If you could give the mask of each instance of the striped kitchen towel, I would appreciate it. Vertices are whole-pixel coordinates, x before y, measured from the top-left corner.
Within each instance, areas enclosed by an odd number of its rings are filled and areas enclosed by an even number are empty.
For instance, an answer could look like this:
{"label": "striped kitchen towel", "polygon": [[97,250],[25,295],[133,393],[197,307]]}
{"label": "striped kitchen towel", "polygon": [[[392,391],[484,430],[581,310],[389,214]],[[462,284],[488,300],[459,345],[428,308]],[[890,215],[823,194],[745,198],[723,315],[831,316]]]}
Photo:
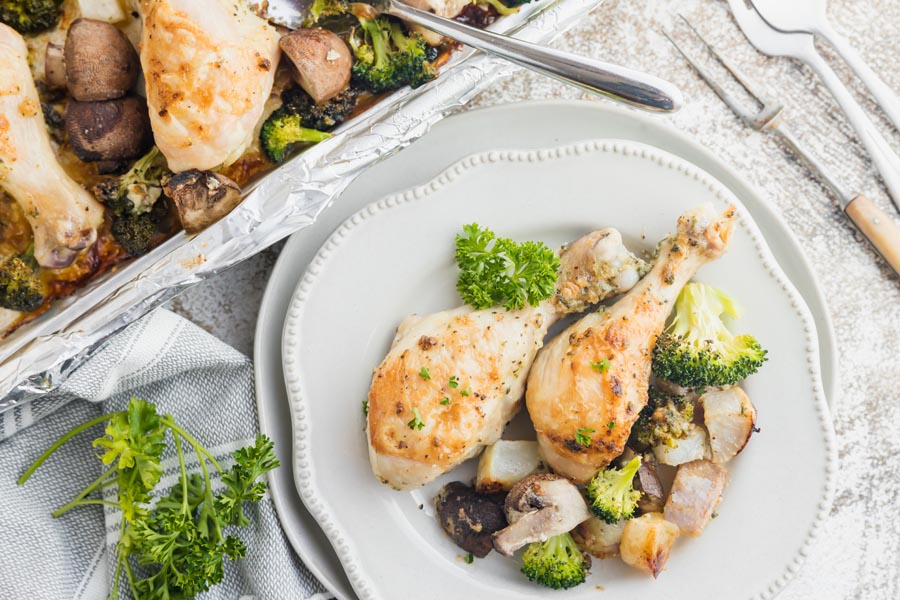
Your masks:
{"label": "striped kitchen towel", "polygon": [[[0,594],[0,598],[40,600],[98,600],[108,597],[114,566],[120,514],[117,509],[97,505],[79,507],[54,520],[51,513],[104,471],[90,442],[103,433],[101,425],[79,435],[50,458],[24,486],[16,486],[16,479],[43,450],[74,426],[106,413],[123,409],[132,395],[153,402],[201,441],[227,469],[232,464],[231,451],[253,442],[258,429],[252,365],[249,359],[182,318],[164,310],[157,310],[112,339],[110,343],[51,395],[0,414]],[[197,598],[210,599],[305,600],[331,597],[294,554],[281,529],[270,497],[247,507],[252,524],[236,533],[249,547],[246,558],[226,562],[225,581]],[[162,484],[177,482],[177,461],[164,455]],[[123,581],[121,597],[130,597]]]}

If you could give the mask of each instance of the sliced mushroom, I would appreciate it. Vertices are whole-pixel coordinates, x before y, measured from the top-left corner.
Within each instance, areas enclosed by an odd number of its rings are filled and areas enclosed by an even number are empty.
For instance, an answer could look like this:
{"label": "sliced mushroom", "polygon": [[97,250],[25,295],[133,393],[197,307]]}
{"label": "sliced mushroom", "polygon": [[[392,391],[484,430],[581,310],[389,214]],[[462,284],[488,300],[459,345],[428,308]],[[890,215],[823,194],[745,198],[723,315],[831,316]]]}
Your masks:
{"label": "sliced mushroom", "polygon": [[80,101],[96,101],[109,100],[123,97],[135,86],[140,70],[138,55],[131,43],[121,30],[107,22],[91,19],[79,18],[68,29],[64,52],[68,90],[72,97]]}
{"label": "sliced mushroom", "polygon": [[64,50],[63,46],[51,42],[47,45],[44,64],[45,70],[45,83],[51,89],[64,89],[67,85],[67,81]]}
{"label": "sliced mushroom", "polygon": [[506,527],[507,521],[504,515],[501,502],[493,495],[481,495],[472,488],[460,482],[453,482],[443,487],[435,499],[438,520],[444,530],[460,548],[480,558],[487,556],[492,548],[492,534]]}
{"label": "sliced mushroom", "polygon": [[662,512],[665,501],[665,492],[657,471],[657,462],[655,456],[650,452],[643,454],[640,467],[635,477],[635,489],[641,491],[642,495],[638,505],[639,510],[644,513],[653,512]]}
{"label": "sliced mushroom", "polygon": [[295,80],[313,99],[316,104],[321,104],[337,95],[349,85],[353,60],[351,52],[346,43],[336,33],[320,28],[301,28],[281,37],[279,44],[282,50],[295,67]]}
{"label": "sliced mushroom", "polygon": [[510,525],[493,536],[493,546],[503,556],[510,556],[518,549],[532,542],[544,541],[554,536],[569,532],[582,522],[590,518],[591,514],[578,488],[566,478],[554,474],[540,473],[522,479],[511,489],[504,504],[505,513]]}
{"label": "sliced mushroom", "polygon": [[510,490],[515,483],[540,469],[542,465],[536,441],[519,441],[499,440],[487,448],[482,454],[479,460],[476,481],[476,489],[481,493],[487,493]]}
{"label": "sliced mushroom", "polygon": [[630,566],[649,573],[655,578],[664,568],[669,556],[671,549],[679,535],[679,527],[668,521],[659,513],[648,513],[639,517],[626,522],[619,547],[619,551],[623,561]]}
{"label": "sliced mushroom", "polygon": [[97,102],[86,102],[70,101],[66,111],[65,128],[74,152],[79,159],[89,162],[131,159],[138,158],[147,152],[152,145],[153,141],[149,117],[145,100],[139,97],[128,97],[119,99]]}
{"label": "sliced mushroom", "polygon": [[708,431],[712,461],[721,464],[730,460],[743,450],[754,430],[757,416],[757,411],[746,394],[740,387],[735,386],[726,389],[708,392],[701,396],[700,401],[703,407],[703,419]]}
{"label": "sliced mushroom", "polygon": [[626,521],[621,520],[613,524],[608,523],[602,519],[593,517],[578,525],[572,532],[572,536],[581,550],[597,558],[604,559],[617,555],[624,530]]}
{"label": "sliced mushroom", "polygon": [[241,201],[241,190],[235,182],[222,175],[208,171],[188,170],[172,176],[164,187],[165,194],[175,203],[183,228],[189,234],[197,233],[229,213]]}
{"label": "sliced mushroom", "polygon": [[726,472],[724,468],[707,460],[698,460],[679,466],[669,496],[664,508],[665,519],[676,524],[685,535],[698,536],[710,521],[715,507],[719,503],[726,480]]}

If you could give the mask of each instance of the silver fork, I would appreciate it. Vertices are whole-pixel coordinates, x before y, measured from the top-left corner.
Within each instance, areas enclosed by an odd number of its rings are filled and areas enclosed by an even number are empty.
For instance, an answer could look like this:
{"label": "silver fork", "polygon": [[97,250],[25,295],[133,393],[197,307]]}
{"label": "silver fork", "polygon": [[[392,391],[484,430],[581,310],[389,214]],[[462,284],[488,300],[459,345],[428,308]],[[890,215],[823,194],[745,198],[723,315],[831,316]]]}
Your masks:
{"label": "silver fork", "polygon": [[760,106],[759,110],[749,110],[713,78],[711,74],[670,36],[669,32],[663,31],[664,35],[700,77],[732,111],[747,125],[757,131],[774,133],[791,153],[812,172],[815,177],[836,197],[844,213],[896,273],[900,276],[900,227],[868,197],[860,193],[850,193],[832,176],[815,156],[804,147],[803,143],[782,124],[783,105],[760,91],[760,87],[717,51],[683,15],[679,14],[680,18],[713,56]]}

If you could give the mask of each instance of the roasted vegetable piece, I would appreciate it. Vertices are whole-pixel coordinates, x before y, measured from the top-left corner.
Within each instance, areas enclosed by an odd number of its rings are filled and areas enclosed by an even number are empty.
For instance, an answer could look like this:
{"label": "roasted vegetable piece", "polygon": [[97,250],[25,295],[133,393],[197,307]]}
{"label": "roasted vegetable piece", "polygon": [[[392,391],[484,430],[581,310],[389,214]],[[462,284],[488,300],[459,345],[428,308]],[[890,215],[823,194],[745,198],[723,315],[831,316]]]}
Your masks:
{"label": "roasted vegetable piece", "polygon": [[648,513],[638,518],[627,521],[624,528],[619,548],[622,560],[628,565],[651,574],[655,579],[664,568],[669,556],[671,549],[679,535],[679,526],[667,521],[660,513]]}
{"label": "roasted vegetable piece", "polygon": [[531,543],[523,554],[523,563],[522,572],[532,581],[552,589],[568,589],[584,582],[591,566],[590,558],[584,555],[575,542],[570,533],[564,533],[550,538],[545,541]]}
{"label": "roasted vegetable piece", "polygon": [[174,175],[165,183],[164,190],[167,196],[171,198],[176,207],[180,221],[186,233],[191,234],[199,232],[223,217],[239,204],[241,199],[241,188],[233,181],[223,175],[209,171],[189,170]]}
{"label": "roasted vegetable piece", "polygon": [[136,162],[129,171],[120,177],[107,179],[95,186],[95,194],[109,208],[112,215],[112,233],[117,242],[133,257],[146,253],[158,239],[160,232],[160,225],[164,223],[168,212],[165,202],[159,202],[163,192],[161,179],[168,174],[164,159],[158,149],[154,147],[146,155]]}
{"label": "roasted vegetable piece", "polygon": [[715,507],[719,503],[726,480],[726,470],[721,466],[706,460],[698,460],[679,466],[663,513],[666,520],[677,525],[682,533],[691,536],[698,536],[710,521]]}
{"label": "roasted vegetable piece", "polygon": [[310,95],[299,87],[291,87],[282,93],[282,107],[287,113],[299,115],[303,127],[321,131],[327,131],[339,125],[349,118],[356,107],[359,93],[355,88],[349,87],[326,102],[319,104],[315,103]]}
{"label": "roasted vegetable piece", "polygon": [[657,340],[653,352],[652,371],[657,377],[685,387],[700,387],[733,385],[756,372],[766,359],[766,352],[755,338],[749,334],[733,335],[722,321],[722,314],[738,319],[742,311],[730,296],[720,289],[700,283],[689,283],[681,292],[675,304],[674,315],[670,324]]}
{"label": "roasted vegetable piece", "polygon": [[513,486],[504,503],[504,511],[510,525],[492,536],[494,548],[503,556],[510,556],[521,547],[534,542],[543,542],[554,536],[568,533],[582,522],[590,518],[591,514],[578,488],[566,478],[553,474],[541,473],[526,477]]}
{"label": "roasted vegetable piece", "polygon": [[140,71],[140,67],[138,55],[131,43],[122,31],[113,25],[99,20],[81,18],[72,23],[67,33],[64,51],[65,68],[68,91],[73,98],[81,102],[109,100],[123,97],[136,85]]}
{"label": "roasted vegetable piece", "polygon": [[0,308],[28,313],[38,309],[43,304],[45,296],[43,286],[38,276],[37,265],[33,257],[33,249],[29,249],[26,253],[20,256],[12,256],[0,260]]}
{"label": "roasted vegetable piece", "polygon": [[322,18],[342,15],[348,12],[348,3],[343,0],[314,0],[310,6],[306,18],[303,23],[303,27],[310,27],[319,22]]}
{"label": "roasted vegetable piece", "polygon": [[618,554],[620,541],[627,521],[623,520],[610,524],[600,518],[592,517],[577,526],[571,533],[578,546],[585,552],[595,557],[603,559],[609,558]]}
{"label": "roasted vegetable piece", "polygon": [[484,558],[492,549],[492,534],[504,528],[507,523],[500,500],[495,496],[479,494],[472,488],[460,482],[452,482],[443,487],[435,499],[438,519],[442,528],[460,548],[480,558]]}
{"label": "roasted vegetable piece", "polygon": [[319,27],[297,29],[281,37],[279,44],[284,54],[294,66],[294,79],[312,98],[316,104],[326,102],[347,88],[350,80],[353,57],[349,48],[342,38],[330,31]]}
{"label": "roasted vegetable piece", "polygon": [[375,93],[379,93],[400,88],[406,85],[418,87],[434,78],[437,74],[432,62],[436,57],[436,50],[430,48],[418,34],[407,32],[400,23],[385,16],[374,16],[369,5],[351,4],[351,9],[359,21],[360,27],[354,30],[348,40],[356,58],[352,68],[352,79]]}
{"label": "roasted vegetable piece", "polygon": [[484,451],[479,460],[476,481],[476,489],[481,493],[489,493],[511,489],[515,483],[539,470],[542,465],[538,450],[537,441],[520,441],[498,440]]}
{"label": "roasted vegetable piece", "polygon": [[260,134],[261,146],[267,156],[274,162],[279,163],[283,161],[292,148],[299,144],[306,144],[317,143],[332,136],[328,133],[309,128],[303,126],[303,121],[300,115],[291,113],[287,110],[281,108],[272,113],[263,125]]}
{"label": "roasted vegetable piece", "polygon": [[37,33],[54,27],[58,22],[61,10],[62,0],[3,0],[0,4],[0,22],[8,25],[19,32],[25,34]]}
{"label": "roasted vegetable piece", "polygon": [[628,519],[632,518],[642,493],[634,488],[633,481],[641,465],[641,456],[636,456],[621,469],[611,466],[598,472],[586,487],[590,510],[597,516],[611,524],[623,519]]}
{"label": "roasted vegetable piece", "polygon": [[113,100],[93,102],[69,101],[66,112],[65,127],[73,151],[80,160],[87,162],[128,160],[143,156],[153,144],[153,138],[145,100],[137,95]]}
{"label": "roasted vegetable piece", "polygon": [[726,463],[743,450],[753,432],[757,416],[757,411],[744,391],[738,387],[732,387],[727,389],[707,392],[699,398],[703,408],[704,422],[709,433],[711,456],[713,463]]}
{"label": "roasted vegetable piece", "polygon": [[690,396],[664,392],[658,387],[651,385],[648,392],[648,403],[642,410],[630,433],[629,446],[639,451],[643,451],[656,446],[663,445],[672,448],[676,447],[678,441],[687,438],[697,426],[693,424],[694,414],[694,401]]}

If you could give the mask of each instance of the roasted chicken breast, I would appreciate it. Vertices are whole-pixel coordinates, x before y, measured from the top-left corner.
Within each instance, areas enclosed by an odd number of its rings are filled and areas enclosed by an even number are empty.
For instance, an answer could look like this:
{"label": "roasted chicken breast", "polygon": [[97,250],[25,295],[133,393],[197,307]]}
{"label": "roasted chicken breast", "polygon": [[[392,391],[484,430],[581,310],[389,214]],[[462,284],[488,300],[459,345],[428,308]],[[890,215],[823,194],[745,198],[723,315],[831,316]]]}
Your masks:
{"label": "roasted chicken breast", "polygon": [[155,142],[167,159],[169,168],[175,173],[191,169],[208,170],[232,163],[240,157],[251,143],[254,133],[272,89],[280,52],[278,31],[249,10],[248,3],[228,0],[142,0],[143,19],[140,58],[146,81],[147,99]]}
{"label": "roasted chicken breast", "polygon": [[400,490],[425,484],[469,458],[499,438],[507,422],[519,410],[528,371],[550,325],[565,314],[606,297],[621,293],[635,284],[645,265],[625,248],[617,230],[605,229],[580,238],[561,251],[557,295],[539,305],[515,311],[499,309],[475,310],[466,306],[421,317],[412,315],[401,324],[388,354],[374,373],[369,393],[368,434],[370,460],[374,473],[382,482]]}

